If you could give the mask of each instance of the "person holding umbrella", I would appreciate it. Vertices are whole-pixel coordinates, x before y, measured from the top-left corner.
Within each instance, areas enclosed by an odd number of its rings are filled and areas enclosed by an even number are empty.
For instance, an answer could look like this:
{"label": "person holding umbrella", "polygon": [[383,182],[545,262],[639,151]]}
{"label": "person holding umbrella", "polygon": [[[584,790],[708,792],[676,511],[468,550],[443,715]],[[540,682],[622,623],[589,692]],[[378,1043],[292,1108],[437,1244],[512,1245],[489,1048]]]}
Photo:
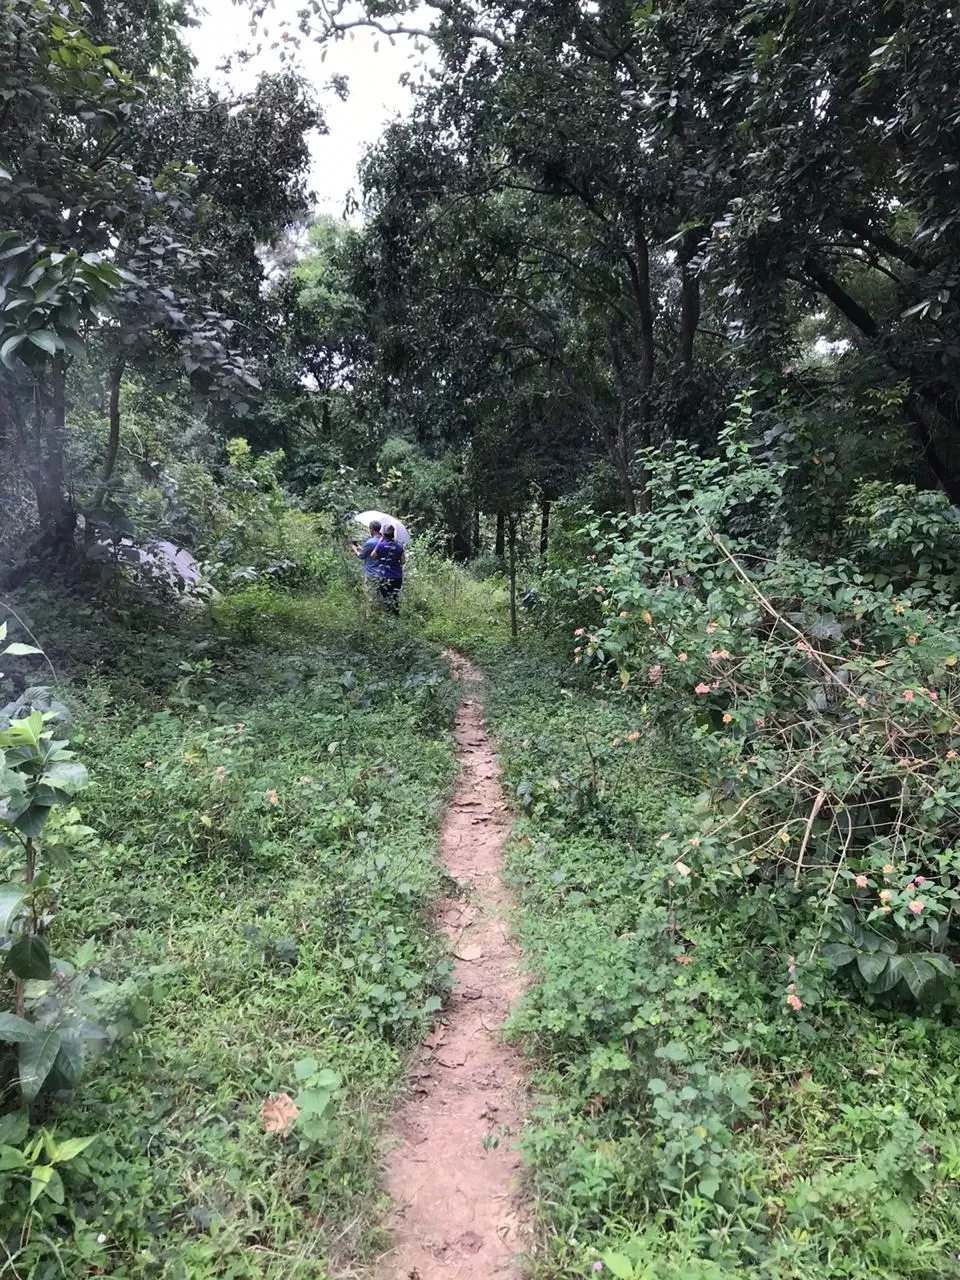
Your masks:
{"label": "person holding umbrella", "polygon": [[387,610],[395,614],[399,613],[399,598],[403,582],[403,568],[405,561],[405,552],[403,547],[396,539],[396,529],[391,523],[383,529],[381,537],[368,559],[375,562],[379,570],[379,593],[381,601]]}
{"label": "person holding umbrella", "polygon": [[364,564],[365,581],[374,600],[385,605],[391,612],[398,613],[405,558],[404,546],[410,541],[410,534],[404,525],[396,518],[382,512],[370,510],[358,513],[354,518],[355,523],[368,526],[370,535],[361,547],[354,542],[354,551]]}

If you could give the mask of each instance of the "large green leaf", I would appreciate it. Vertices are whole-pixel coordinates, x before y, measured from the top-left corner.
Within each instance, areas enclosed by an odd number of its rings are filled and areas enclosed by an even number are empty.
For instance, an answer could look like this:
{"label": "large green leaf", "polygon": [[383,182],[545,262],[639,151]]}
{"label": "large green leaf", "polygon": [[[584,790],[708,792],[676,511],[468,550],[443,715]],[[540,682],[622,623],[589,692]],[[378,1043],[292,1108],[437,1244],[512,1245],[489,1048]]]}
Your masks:
{"label": "large green leaf", "polygon": [[62,1205],[64,1201],[64,1187],[59,1175],[51,1165],[36,1165],[33,1170],[31,1176],[30,1203],[34,1204],[41,1194],[45,1194],[56,1203]]}
{"label": "large green leaf", "polygon": [[59,760],[50,764],[45,770],[40,781],[45,785],[71,795],[80,790],[87,785],[88,775],[86,767],[77,761],[67,760]]}
{"label": "large green leaf", "polygon": [[880,952],[860,952],[857,956],[857,962],[859,970],[866,982],[872,986],[879,978],[888,965],[890,958],[887,954]]}
{"label": "large green leaf", "polygon": [[919,998],[922,992],[937,976],[938,969],[923,956],[912,954],[896,956],[891,966],[896,973],[898,980],[904,981],[915,998]]}
{"label": "large green leaf", "polygon": [[94,1134],[88,1137],[68,1139],[61,1143],[57,1144],[54,1159],[56,1163],[68,1162],[81,1153],[97,1140],[98,1135]]}
{"label": "large green leaf", "polygon": [[28,336],[31,343],[38,348],[51,355],[55,354],[58,348],[58,343],[56,335],[53,331],[44,329],[30,332]]}
{"label": "large green leaf", "polygon": [[0,1174],[25,1169],[27,1162],[22,1151],[15,1147],[0,1144]]}
{"label": "large green leaf", "polygon": [[34,1101],[53,1067],[60,1049],[60,1033],[55,1029],[39,1030],[31,1040],[21,1044],[19,1054],[20,1085],[24,1098],[29,1102]]}
{"label": "large green leaf", "polygon": [[0,1042],[9,1044],[13,1043],[20,1044],[25,1043],[34,1037],[37,1032],[35,1025],[16,1015],[3,1011],[0,1015]]}
{"label": "large green leaf", "polygon": [[49,948],[44,938],[31,934],[20,939],[6,954],[6,967],[20,979],[50,979],[51,971]]}
{"label": "large green leaf", "polygon": [[14,824],[19,831],[30,839],[37,839],[41,834],[50,814],[51,805],[47,803],[37,802],[31,804],[16,817]]}

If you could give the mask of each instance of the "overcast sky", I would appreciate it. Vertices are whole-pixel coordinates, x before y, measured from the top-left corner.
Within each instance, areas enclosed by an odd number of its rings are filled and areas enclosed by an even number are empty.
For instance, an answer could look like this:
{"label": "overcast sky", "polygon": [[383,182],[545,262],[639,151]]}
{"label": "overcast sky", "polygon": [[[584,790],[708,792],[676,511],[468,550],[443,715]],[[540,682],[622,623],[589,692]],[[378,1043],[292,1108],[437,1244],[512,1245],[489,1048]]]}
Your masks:
{"label": "overcast sky", "polygon": [[[376,32],[361,30],[330,47],[322,63],[320,46],[302,40],[297,56],[302,71],[318,88],[329,133],[311,140],[312,167],[311,182],[319,210],[341,216],[348,193],[356,186],[356,168],[365,147],[378,139],[386,122],[397,114],[407,114],[412,99],[409,90],[398,82],[404,71],[419,77],[423,60],[410,38],[399,38],[393,47]],[[271,38],[249,33],[248,11],[227,0],[197,0],[203,23],[189,33],[199,75],[243,89],[261,72],[275,70],[281,66],[279,51],[269,49]],[[258,41],[263,47],[262,53],[244,67],[236,66],[227,76],[217,71],[218,64],[241,49],[252,49]],[[276,0],[275,12],[267,21],[274,24],[285,16],[294,23],[299,0]],[[334,73],[347,76],[350,92],[346,103],[324,88]]]}

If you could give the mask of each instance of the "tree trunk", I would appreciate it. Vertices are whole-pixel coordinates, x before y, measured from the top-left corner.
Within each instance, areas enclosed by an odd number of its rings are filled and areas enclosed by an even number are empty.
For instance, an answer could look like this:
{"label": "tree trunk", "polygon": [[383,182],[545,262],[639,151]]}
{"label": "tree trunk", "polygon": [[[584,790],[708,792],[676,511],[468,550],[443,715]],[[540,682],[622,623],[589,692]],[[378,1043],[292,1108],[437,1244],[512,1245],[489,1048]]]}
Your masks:
{"label": "tree trunk", "polygon": [[539,550],[542,572],[545,568],[549,544],[549,526],[551,507],[551,500],[544,496],[541,501],[541,514]]}
{"label": "tree trunk", "polygon": [[516,523],[515,518],[512,513],[508,518],[509,570],[509,591],[511,635],[514,640],[518,637],[517,601],[516,594]]}
{"label": "tree trunk", "polygon": [[699,231],[695,230],[686,234],[682,253],[680,259],[681,281],[681,311],[677,355],[682,364],[689,365],[693,363],[695,338],[700,321],[701,307],[700,288],[698,276],[690,269],[690,262],[695,255],[699,244]]}
{"label": "tree trunk", "polygon": [[496,517],[495,554],[501,561],[505,555],[505,517],[503,511],[498,511]]}
{"label": "tree trunk", "polygon": [[60,555],[72,544],[76,521],[76,511],[66,493],[63,451],[65,430],[66,398],[65,392],[66,370],[63,353],[59,351],[52,361],[48,388],[38,388],[42,392],[37,398],[36,431],[36,462],[31,469],[31,478],[36,496],[41,536],[31,550],[36,554],[52,551]]}
{"label": "tree trunk", "polygon": [[108,412],[109,416],[109,434],[107,450],[102,470],[100,482],[94,498],[93,506],[99,508],[105,499],[110,481],[114,471],[119,451],[120,437],[120,407],[119,403],[121,382],[125,361],[120,357],[111,371]]}
{"label": "tree trunk", "polygon": [[479,554],[481,550],[481,513],[478,505],[474,508],[473,519],[472,554],[475,556]]}

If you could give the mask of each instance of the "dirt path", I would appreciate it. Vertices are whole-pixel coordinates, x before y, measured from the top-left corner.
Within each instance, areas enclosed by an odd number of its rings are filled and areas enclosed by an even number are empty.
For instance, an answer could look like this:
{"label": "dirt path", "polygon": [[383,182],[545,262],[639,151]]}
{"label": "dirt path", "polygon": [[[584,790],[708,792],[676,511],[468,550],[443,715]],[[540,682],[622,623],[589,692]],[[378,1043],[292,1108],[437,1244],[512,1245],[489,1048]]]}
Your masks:
{"label": "dirt path", "polygon": [[518,1157],[514,1148],[522,1107],[522,1078],[517,1054],[500,1042],[499,1030],[522,985],[502,911],[508,899],[501,879],[502,850],[510,825],[500,786],[498,763],[474,689],[480,673],[459,655],[449,654],[455,677],[464,684],[456,724],[461,773],[443,830],[441,856],[450,874],[466,891],[464,897],[441,899],[437,910],[456,957],[455,986],[443,1017],[426,1040],[411,1072],[409,1095],[392,1126],[397,1145],[390,1158],[387,1185],[395,1207],[391,1224],[395,1245],[377,1267],[378,1280],[513,1280],[521,1274],[517,1259],[523,1248],[523,1226],[516,1204]]}

